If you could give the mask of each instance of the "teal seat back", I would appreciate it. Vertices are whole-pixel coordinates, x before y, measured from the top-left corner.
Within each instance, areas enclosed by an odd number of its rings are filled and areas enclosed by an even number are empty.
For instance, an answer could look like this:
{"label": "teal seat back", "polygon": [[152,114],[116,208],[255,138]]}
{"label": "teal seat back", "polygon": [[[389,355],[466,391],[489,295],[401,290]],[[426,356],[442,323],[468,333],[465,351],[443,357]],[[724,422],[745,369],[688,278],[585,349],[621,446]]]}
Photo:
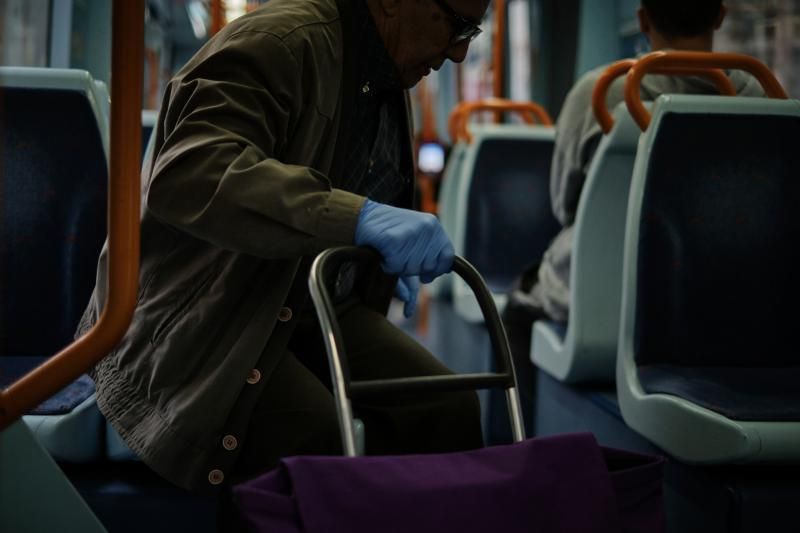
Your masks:
{"label": "teal seat back", "polygon": [[800,153],[796,143],[800,136],[800,116],[763,113],[745,114],[711,113],[703,116],[679,111],[682,100],[675,99],[666,106],[671,112],[663,112],[652,144],[644,182],[638,238],[635,344],[636,359],[639,364],[663,363],[685,366],[739,367],[800,365],[800,356],[796,354],[795,314],[790,311],[800,299],[800,277],[796,276],[800,261],[800,178]]}
{"label": "teal seat back", "polygon": [[[550,322],[538,322],[534,327],[531,348],[531,358],[537,366],[561,381],[570,383],[583,382],[614,382],[621,299],[623,252],[629,188],[639,139],[641,132],[621,103],[614,112],[615,126],[609,134],[602,137],[592,160],[581,194],[571,236],[569,321],[566,328]],[[559,238],[569,238],[568,233]]]}
{"label": "teal seat back", "polygon": [[2,223],[0,227],[0,256],[2,260],[2,325],[0,347],[3,354],[18,356],[50,356],[69,343],[94,285],[97,258],[106,236],[106,204],[108,172],[106,153],[108,141],[102,126],[105,118],[96,95],[97,86],[86,71],[1,67],[0,76],[3,127],[0,134],[2,141]]}
{"label": "teal seat back", "polygon": [[638,142],[641,131],[633,121],[624,105],[620,104],[614,112],[615,127],[601,142],[589,170],[579,203],[574,228],[570,278],[571,297],[568,336],[572,337],[576,358],[585,352],[588,358],[598,353],[610,354],[613,358],[606,362],[602,379],[614,380],[614,358],[617,344],[622,286],[622,266],[628,196]]}
{"label": "teal seat back", "polygon": [[[553,127],[507,124],[482,125],[471,126],[473,141],[467,146],[458,186],[452,237],[456,253],[463,256],[475,266],[485,279],[498,307],[503,308],[517,276],[532,263],[538,262],[560,226],[553,216],[549,193],[549,178],[555,134]],[[468,322],[478,322],[483,320],[475,298],[462,280],[455,280],[452,288],[455,311]]]}
{"label": "teal seat back", "polygon": [[773,462],[796,463],[800,458],[800,394],[796,385],[800,370],[793,327],[796,321],[793,309],[800,294],[800,282],[795,274],[799,258],[800,220],[796,206],[800,200],[798,139],[800,135],[800,102],[795,100],[677,95],[657,99],[651,124],[641,141],[631,185],[624,257],[622,312],[617,367],[617,390],[621,412],[628,425],[679,460],[698,463]]}

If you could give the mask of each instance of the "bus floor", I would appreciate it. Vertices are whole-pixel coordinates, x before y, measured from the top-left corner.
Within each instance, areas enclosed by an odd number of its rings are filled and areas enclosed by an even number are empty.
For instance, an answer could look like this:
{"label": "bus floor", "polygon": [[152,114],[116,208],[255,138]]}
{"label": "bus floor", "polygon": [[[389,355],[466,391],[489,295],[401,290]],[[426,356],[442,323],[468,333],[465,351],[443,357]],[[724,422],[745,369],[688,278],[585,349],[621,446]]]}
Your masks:
{"label": "bus floor", "polygon": [[197,495],[171,485],[141,463],[130,461],[97,463],[89,465],[59,463],[60,467],[109,533],[175,533],[189,531],[196,533],[216,533],[220,499],[213,495]]}

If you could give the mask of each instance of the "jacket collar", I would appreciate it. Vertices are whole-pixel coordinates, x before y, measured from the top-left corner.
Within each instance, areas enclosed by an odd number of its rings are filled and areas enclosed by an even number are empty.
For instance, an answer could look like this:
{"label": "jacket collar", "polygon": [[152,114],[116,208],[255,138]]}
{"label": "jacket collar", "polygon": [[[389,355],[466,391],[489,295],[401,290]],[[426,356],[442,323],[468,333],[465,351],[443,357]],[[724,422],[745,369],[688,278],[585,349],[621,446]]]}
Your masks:
{"label": "jacket collar", "polygon": [[340,93],[340,105],[341,115],[338,132],[336,137],[335,154],[330,170],[329,177],[334,184],[341,183],[346,159],[345,155],[349,139],[353,111],[356,101],[357,80],[356,61],[357,57],[356,22],[352,8],[351,0],[336,0],[342,28],[343,41],[342,60],[343,67],[342,85]]}
{"label": "jacket collar", "polygon": [[[340,17],[343,37],[342,62],[342,83],[340,95],[340,104],[341,116],[336,138],[335,153],[329,172],[329,177],[334,184],[342,183],[342,177],[345,170],[346,155],[352,129],[353,111],[356,103],[359,87],[357,66],[358,56],[358,34],[357,19],[353,9],[353,2],[364,2],[364,0],[335,0]],[[414,169],[413,137],[411,108],[408,91],[404,91],[406,126],[409,135],[408,154],[408,160]],[[412,205],[416,188],[412,186],[405,201],[407,208]]]}
{"label": "jacket collar", "polygon": [[380,35],[365,0],[355,0],[352,5],[355,17],[355,22],[359,39],[357,54],[358,54],[358,67],[359,87],[361,91],[367,91],[374,94],[394,90],[398,91],[402,89],[398,70],[390,56]]}

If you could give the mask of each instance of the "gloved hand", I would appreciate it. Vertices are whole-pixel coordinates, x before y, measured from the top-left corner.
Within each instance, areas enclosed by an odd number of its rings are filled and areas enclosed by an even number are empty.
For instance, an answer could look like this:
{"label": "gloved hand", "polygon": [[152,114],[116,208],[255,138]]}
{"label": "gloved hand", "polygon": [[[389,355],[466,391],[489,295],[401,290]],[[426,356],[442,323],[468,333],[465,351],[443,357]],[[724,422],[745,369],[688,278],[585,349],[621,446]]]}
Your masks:
{"label": "gloved hand", "polygon": [[416,307],[417,299],[420,286],[419,280],[417,276],[408,276],[404,277],[399,277],[394,293],[396,297],[405,303],[404,308],[404,315],[407,319],[412,317]]}
{"label": "gloved hand", "polygon": [[411,276],[418,275],[423,283],[428,283],[440,275],[451,271],[454,258],[454,249],[437,218],[433,215],[395,207],[367,200],[361,210],[355,232],[355,244],[359,246],[372,246],[383,256],[382,268],[388,273],[403,276]]}

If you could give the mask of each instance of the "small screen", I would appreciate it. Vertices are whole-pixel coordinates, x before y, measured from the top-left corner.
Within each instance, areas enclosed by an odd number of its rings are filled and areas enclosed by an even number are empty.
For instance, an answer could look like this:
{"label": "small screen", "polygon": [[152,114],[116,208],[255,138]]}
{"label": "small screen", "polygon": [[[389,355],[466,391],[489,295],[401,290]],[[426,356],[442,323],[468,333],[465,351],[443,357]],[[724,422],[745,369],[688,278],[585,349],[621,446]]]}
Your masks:
{"label": "small screen", "polygon": [[418,164],[421,172],[429,174],[437,174],[443,171],[445,163],[445,150],[443,146],[437,143],[425,143],[420,146],[418,156]]}

